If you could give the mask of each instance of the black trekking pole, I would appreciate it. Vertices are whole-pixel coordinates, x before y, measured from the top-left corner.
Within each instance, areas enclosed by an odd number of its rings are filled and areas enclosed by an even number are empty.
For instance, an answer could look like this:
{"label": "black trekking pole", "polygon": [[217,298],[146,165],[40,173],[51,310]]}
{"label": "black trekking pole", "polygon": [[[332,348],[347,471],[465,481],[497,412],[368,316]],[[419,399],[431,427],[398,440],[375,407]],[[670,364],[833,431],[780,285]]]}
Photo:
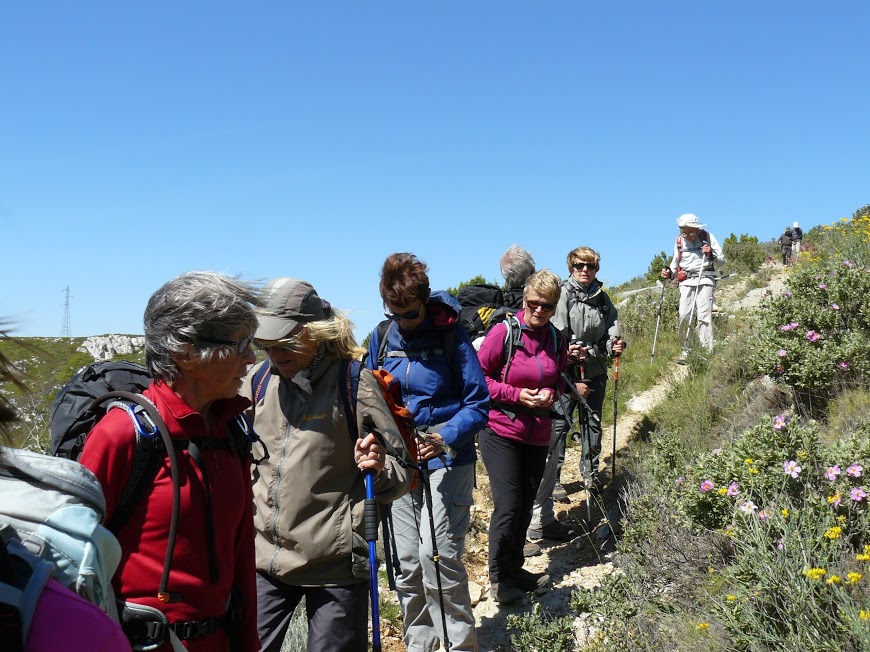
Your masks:
{"label": "black trekking pole", "polygon": [[614,357],[614,404],[612,454],[611,461],[611,481],[615,481],[616,473],[616,452],[617,430],[618,402],[617,404],[618,391],[619,369],[619,357],[618,355]]}
{"label": "black trekking pole", "polygon": [[660,324],[662,313],[663,302],[666,284],[660,281],[662,286],[662,289],[658,306],[656,323],[650,360],[650,364],[652,365],[656,349],[657,336],[659,331]]}
{"label": "black trekking pole", "polygon": [[423,484],[423,492],[429,519],[432,544],[432,559],[435,566],[437,586],[443,631],[443,639],[445,651],[449,651],[451,647],[447,631],[447,627],[446,616],[444,608],[444,600],[440,564],[440,557],[437,546],[436,533],[433,510],[433,506],[429,473],[427,461],[423,461],[420,465],[419,469]]}

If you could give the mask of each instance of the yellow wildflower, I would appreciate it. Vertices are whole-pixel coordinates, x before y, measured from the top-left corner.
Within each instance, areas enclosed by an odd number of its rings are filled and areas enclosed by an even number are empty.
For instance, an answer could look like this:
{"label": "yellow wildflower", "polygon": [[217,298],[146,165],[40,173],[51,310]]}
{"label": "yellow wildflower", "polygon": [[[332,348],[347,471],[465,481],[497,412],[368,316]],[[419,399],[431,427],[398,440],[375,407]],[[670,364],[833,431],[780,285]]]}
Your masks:
{"label": "yellow wildflower", "polygon": [[732,594],[730,594],[726,596],[726,600],[730,602],[736,601],[738,597]]}
{"label": "yellow wildflower", "polygon": [[754,462],[755,461],[751,458],[746,458],[744,462],[748,465],[752,465]]}
{"label": "yellow wildflower", "polygon": [[747,471],[751,474],[758,474],[759,472],[759,470],[758,469],[754,467],[750,467]]}
{"label": "yellow wildflower", "polygon": [[833,526],[827,530],[823,535],[830,540],[834,540],[840,537],[842,533],[842,528],[839,526]]}
{"label": "yellow wildflower", "polygon": [[811,568],[805,570],[804,573],[805,576],[810,579],[816,581],[822,578],[826,574],[826,570],[822,568]]}
{"label": "yellow wildflower", "polygon": [[785,508],[781,510],[782,517],[787,520],[789,518],[790,514],[790,513],[789,509]]}
{"label": "yellow wildflower", "polygon": [[719,487],[718,494],[721,495],[726,495],[727,493],[727,488],[725,487],[721,487],[720,489]]}
{"label": "yellow wildflower", "polygon": [[838,523],[842,523],[846,521],[846,517],[845,515],[841,515],[837,517],[836,520]]}
{"label": "yellow wildflower", "polygon": [[827,497],[827,502],[830,504],[840,500],[840,496],[839,492],[836,492],[836,493],[832,495]]}
{"label": "yellow wildflower", "polygon": [[861,610],[859,613],[859,618],[862,620],[870,620],[870,612],[869,612],[865,610]]}
{"label": "yellow wildflower", "polygon": [[837,575],[831,575],[826,581],[827,584],[840,584],[841,582],[841,577]]}
{"label": "yellow wildflower", "polygon": [[848,582],[853,584],[858,583],[862,579],[863,575],[857,572],[851,572],[847,574]]}
{"label": "yellow wildflower", "polygon": [[706,631],[710,628],[710,624],[705,622],[701,622],[696,626],[696,630],[701,631]]}
{"label": "yellow wildflower", "polygon": [[856,560],[861,561],[870,561],[870,554],[864,553],[860,553],[856,555]]}
{"label": "yellow wildflower", "polygon": [[806,451],[802,450],[798,451],[797,456],[799,460],[804,461],[808,459],[809,455],[810,454]]}

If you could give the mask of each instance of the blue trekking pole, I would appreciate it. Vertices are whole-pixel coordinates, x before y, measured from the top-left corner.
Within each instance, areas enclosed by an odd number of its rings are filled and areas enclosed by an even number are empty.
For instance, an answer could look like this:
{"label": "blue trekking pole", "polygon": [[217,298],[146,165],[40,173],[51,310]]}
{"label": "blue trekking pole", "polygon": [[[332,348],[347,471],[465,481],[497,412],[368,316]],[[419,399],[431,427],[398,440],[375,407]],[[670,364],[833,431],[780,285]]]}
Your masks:
{"label": "blue trekking pole", "polygon": [[[379,600],[377,570],[376,542],[378,537],[378,508],[374,492],[374,479],[372,470],[367,470],[364,475],[365,489],[364,517],[365,529],[365,538],[368,543],[369,549],[370,577],[370,591],[372,622],[372,651],[377,652],[382,652],[379,621]],[[364,432],[374,432],[374,423],[371,415],[366,415],[363,422]]]}

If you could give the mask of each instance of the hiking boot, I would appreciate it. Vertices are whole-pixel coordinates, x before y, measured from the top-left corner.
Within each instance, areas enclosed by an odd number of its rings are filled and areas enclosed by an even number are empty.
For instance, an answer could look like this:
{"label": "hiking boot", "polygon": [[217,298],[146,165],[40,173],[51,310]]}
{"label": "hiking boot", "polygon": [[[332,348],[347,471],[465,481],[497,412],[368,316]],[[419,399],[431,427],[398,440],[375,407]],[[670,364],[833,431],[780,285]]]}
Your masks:
{"label": "hiking boot", "polygon": [[534,592],[539,595],[547,590],[550,580],[550,576],[545,573],[534,573],[521,568],[516,571],[514,578],[517,587],[526,592]]}
{"label": "hiking boot", "polygon": [[564,503],[570,503],[571,501],[569,497],[567,492],[561,484],[557,482],[552,493],[552,499],[557,502]]}
{"label": "hiking boot", "polygon": [[688,352],[686,351],[682,351],[677,361],[677,364],[684,365],[686,365],[688,360]]}
{"label": "hiking boot", "polygon": [[570,541],[579,535],[579,532],[574,528],[564,524],[555,519],[554,521],[543,526],[541,530],[542,538],[557,541]]}
{"label": "hiking boot", "polygon": [[542,554],[542,549],[538,544],[531,542],[526,542],[523,548],[523,554],[524,558],[528,558],[538,556]]}
{"label": "hiking boot", "polygon": [[542,539],[543,535],[542,528],[534,528],[530,526],[527,530],[526,537],[529,541],[538,541]]}
{"label": "hiking boot", "polygon": [[510,579],[506,578],[500,582],[492,583],[490,589],[490,594],[491,598],[500,604],[510,604],[518,602],[525,598],[525,593],[514,583]]}

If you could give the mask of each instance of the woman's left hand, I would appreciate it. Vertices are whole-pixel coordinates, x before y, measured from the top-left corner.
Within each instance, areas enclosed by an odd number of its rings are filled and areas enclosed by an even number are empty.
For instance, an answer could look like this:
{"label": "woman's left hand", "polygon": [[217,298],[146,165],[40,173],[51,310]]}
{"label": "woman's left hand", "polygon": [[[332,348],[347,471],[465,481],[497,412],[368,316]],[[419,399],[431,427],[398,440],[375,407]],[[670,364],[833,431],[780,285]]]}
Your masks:
{"label": "woman's left hand", "polygon": [[382,471],[385,465],[386,451],[374,433],[369,433],[364,438],[356,440],[354,453],[355,461],[359,469],[364,472],[369,471],[373,472],[376,476]]}

